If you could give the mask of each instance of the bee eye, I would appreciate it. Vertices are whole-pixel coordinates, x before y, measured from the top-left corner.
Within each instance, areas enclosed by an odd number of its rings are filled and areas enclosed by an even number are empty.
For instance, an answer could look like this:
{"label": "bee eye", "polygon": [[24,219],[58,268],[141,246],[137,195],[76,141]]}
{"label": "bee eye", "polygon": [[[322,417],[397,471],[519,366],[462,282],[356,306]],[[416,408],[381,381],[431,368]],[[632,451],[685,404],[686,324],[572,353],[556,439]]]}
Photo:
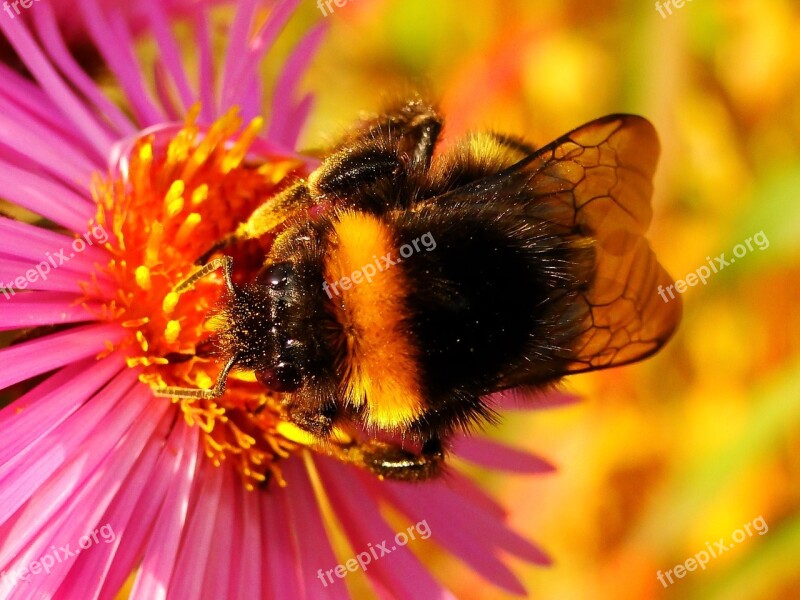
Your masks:
{"label": "bee eye", "polygon": [[274,289],[281,289],[286,287],[294,273],[293,265],[289,261],[272,265],[265,269],[259,278],[261,282]]}
{"label": "bee eye", "polygon": [[281,362],[275,368],[262,370],[256,373],[256,377],[259,382],[270,390],[277,392],[292,392],[298,389],[301,383],[301,376],[299,370],[289,363]]}

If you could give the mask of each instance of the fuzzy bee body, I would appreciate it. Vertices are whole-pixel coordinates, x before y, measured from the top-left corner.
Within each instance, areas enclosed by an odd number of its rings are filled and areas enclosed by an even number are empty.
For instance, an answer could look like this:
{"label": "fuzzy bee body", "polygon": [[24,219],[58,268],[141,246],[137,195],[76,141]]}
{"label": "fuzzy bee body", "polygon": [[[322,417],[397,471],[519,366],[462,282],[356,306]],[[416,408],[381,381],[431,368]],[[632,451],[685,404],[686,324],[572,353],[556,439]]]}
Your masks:
{"label": "fuzzy bee body", "polygon": [[[322,441],[343,421],[361,425],[375,440],[342,452],[343,457],[384,476],[406,479],[428,478],[440,471],[448,437],[494,415],[483,397],[507,388],[549,386],[568,374],[633,362],[652,354],[667,340],[679,322],[680,305],[662,303],[655,290],[672,282],[643,238],[651,216],[649,197],[659,147],[652,126],[639,116],[615,115],[594,121],[537,150],[516,138],[478,133],[450,151],[435,154],[442,121],[434,109],[417,98],[363,124],[339,144],[314,172],[260,207],[236,232],[230,242],[276,235],[260,272],[244,285],[231,286],[218,336],[219,349],[232,366],[249,370],[269,389],[282,393],[287,418]],[[380,434],[398,435],[421,447],[419,453],[376,440]]]}

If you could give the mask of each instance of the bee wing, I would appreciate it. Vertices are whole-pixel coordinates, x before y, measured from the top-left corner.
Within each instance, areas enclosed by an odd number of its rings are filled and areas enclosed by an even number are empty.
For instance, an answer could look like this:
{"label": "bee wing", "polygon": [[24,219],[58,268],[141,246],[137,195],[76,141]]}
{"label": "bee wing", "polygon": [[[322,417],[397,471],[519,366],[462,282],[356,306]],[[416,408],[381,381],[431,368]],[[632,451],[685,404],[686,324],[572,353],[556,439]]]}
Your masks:
{"label": "bee wing", "polygon": [[595,250],[594,278],[588,290],[577,299],[578,335],[564,369],[565,373],[581,372],[633,362],[644,358],[658,350],[676,329],[681,313],[680,296],[665,302],[658,290],[674,282],[659,263],[644,236],[651,219],[652,179],[660,152],[656,131],[647,119],[632,115],[611,115],[581,126],[544,147],[502,172],[449,192],[460,197],[480,197],[502,209],[504,205],[525,203],[525,213],[530,219],[545,220],[561,226],[564,233],[578,234],[590,240]]}
{"label": "bee wing", "polygon": [[595,273],[592,284],[581,300],[585,305],[583,332],[574,348],[574,360],[568,367],[568,372],[578,372],[636,361],[653,353],[667,341],[678,325],[681,313],[680,297],[667,301],[658,292],[673,283],[643,236],[651,220],[652,181],[659,153],[659,144],[655,130],[649,121],[633,115],[612,115],[592,122],[569,133],[531,156],[526,163],[518,165],[540,208],[548,207],[549,218],[576,228],[583,235],[593,240],[596,253]]}

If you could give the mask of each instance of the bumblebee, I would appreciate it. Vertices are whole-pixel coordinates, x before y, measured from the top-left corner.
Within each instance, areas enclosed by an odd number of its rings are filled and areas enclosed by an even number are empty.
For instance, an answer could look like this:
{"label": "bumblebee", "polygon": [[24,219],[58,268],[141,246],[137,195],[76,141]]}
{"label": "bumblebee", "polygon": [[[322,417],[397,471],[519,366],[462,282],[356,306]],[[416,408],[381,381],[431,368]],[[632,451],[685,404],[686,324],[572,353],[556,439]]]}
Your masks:
{"label": "bumblebee", "polygon": [[652,355],[668,340],[680,320],[680,299],[664,304],[656,290],[672,283],[643,236],[651,219],[652,178],[660,149],[654,127],[642,117],[620,114],[599,118],[538,149],[517,137],[492,133],[475,133],[448,150],[436,153],[443,122],[435,107],[416,97],[362,123],[338,143],[311,174],[263,203],[237,230],[205,255],[206,261],[227,246],[248,240],[271,239],[261,267],[246,283],[234,284],[232,258],[218,255],[182,285],[184,289],[213,270],[223,268],[228,290],[215,343],[224,366],[212,390],[161,389],[161,396],[215,397],[223,393],[230,369],[250,370],[268,390],[280,393],[286,418],[325,445],[338,425],[351,424],[366,432],[366,441],[337,447],[336,455],[388,479],[421,480],[441,474],[450,437],[496,417],[486,396],[512,388],[544,389],[571,374],[632,363]]}

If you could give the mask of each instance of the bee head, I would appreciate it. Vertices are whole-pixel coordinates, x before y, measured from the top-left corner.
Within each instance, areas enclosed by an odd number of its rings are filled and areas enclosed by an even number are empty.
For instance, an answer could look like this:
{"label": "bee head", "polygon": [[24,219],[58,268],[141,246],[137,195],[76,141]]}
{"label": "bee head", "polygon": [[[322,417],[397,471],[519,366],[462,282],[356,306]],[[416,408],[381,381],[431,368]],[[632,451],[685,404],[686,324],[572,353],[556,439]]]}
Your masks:
{"label": "bee head", "polygon": [[257,379],[270,390],[277,392],[293,392],[302,385],[305,363],[301,324],[302,292],[296,268],[291,262],[280,262],[266,267],[250,282],[240,286],[232,286],[220,314],[222,324],[218,331],[217,342],[219,354],[233,359],[235,368],[254,371]]}

